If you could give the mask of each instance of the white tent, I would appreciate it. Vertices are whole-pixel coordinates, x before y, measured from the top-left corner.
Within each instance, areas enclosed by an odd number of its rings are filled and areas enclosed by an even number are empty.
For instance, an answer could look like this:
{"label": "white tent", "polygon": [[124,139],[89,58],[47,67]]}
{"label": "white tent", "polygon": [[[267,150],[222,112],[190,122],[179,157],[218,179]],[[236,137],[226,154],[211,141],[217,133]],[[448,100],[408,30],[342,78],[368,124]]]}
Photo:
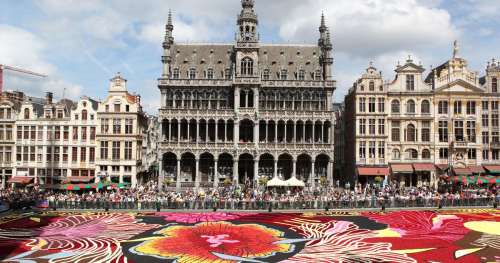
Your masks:
{"label": "white tent", "polygon": [[272,179],[267,182],[267,187],[276,187],[285,186],[287,185],[285,181],[282,180],[277,177],[273,177]]}
{"label": "white tent", "polygon": [[286,186],[293,187],[305,187],[305,183],[302,181],[298,179],[294,176],[291,177],[291,178],[285,181],[286,185]]}

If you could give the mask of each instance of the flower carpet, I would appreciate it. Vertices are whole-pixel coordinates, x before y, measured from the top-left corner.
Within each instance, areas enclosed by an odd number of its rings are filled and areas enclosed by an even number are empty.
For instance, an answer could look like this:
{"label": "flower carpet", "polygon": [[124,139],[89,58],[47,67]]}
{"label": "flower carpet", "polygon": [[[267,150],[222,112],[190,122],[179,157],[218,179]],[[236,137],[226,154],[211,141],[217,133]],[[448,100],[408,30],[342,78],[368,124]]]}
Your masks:
{"label": "flower carpet", "polygon": [[215,262],[219,263],[240,262],[348,262],[500,262],[500,211],[492,209],[465,209],[459,210],[399,211],[378,212],[344,211],[289,213],[238,213],[228,212],[194,213],[144,212],[130,213],[90,213],[50,212],[9,215],[0,218],[0,261],[5,262],[174,262],[182,263],[195,262]]}

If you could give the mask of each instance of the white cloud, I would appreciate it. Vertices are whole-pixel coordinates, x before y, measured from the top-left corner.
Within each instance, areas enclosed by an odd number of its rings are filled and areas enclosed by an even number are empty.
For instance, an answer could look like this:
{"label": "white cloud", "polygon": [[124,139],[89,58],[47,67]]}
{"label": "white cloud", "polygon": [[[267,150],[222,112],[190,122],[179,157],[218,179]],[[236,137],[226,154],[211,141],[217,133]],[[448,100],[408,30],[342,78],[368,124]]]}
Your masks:
{"label": "white cloud", "polygon": [[58,76],[58,70],[56,66],[48,62],[44,59],[43,54],[47,48],[47,44],[37,36],[32,33],[20,28],[2,24],[0,24],[0,34],[3,38],[0,42],[0,63],[29,70],[40,73],[49,75],[48,79],[43,79],[23,74],[7,71],[4,72],[4,89],[21,90],[31,95],[41,95],[47,91],[51,91],[58,95],[62,95],[65,88],[67,97],[74,98],[79,96],[82,88],[77,85],[71,84],[65,81]]}
{"label": "white cloud", "polygon": [[[339,52],[343,52],[355,56],[375,56],[389,52],[430,48],[450,43],[456,37],[458,33],[451,23],[449,13],[445,10],[430,7],[414,0],[403,1],[391,0],[363,0],[359,1],[343,0],[334,1],[322,0],[305,2],[300,8],[294,8],[279,31],[282,38],[297,41],[307,40],[312,41],[318,38],[317,28],[321,11],[323,8],[330,28],[335,49]],[[305,16],[300,14],[310,14]]]}

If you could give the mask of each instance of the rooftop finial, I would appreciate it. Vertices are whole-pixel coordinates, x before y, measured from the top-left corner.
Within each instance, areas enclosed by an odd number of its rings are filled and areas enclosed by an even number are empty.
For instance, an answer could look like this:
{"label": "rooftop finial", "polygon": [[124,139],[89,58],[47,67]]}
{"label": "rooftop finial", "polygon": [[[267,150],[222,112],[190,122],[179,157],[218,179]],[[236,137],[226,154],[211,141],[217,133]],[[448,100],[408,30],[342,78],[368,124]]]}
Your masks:
{"label": "rooftop finial", "polygon": [[244,8],[253,8],[254,4],[254,1],[252,0],[241,0],[242,6]]}
{"label": "rooftop finial", "polygon": [[459,54],[458,56],[459,50],[459,45],[457,40],[455,40],[453,44],[454,48],[453,49],[453,58],[458,58]]}
{"label": "rooftop finial", "polygon": [[168,18],[167,25],[172,25],[172,14],[171,9],[169,9]]}
{"label": "rooftop finial", "polygon": [[321,17],[321,25],[322,27],[326,27],[325,19],[324,12],[322,12]]}

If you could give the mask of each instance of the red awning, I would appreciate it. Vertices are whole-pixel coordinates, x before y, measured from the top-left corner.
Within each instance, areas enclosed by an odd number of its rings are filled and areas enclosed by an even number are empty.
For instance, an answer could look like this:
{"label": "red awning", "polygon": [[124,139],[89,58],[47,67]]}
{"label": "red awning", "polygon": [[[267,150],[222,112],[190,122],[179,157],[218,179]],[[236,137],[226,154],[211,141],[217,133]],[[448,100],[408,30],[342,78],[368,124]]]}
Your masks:
{"label": "red awning", "polygon": [[363,176],[388,176],[389,174],[389,168],[387,167],[358,167],[358,175]]}
{"label": "red awning", "polygon": [[450,166],[447,164],[438,164],[435,166],[441,170],[445,170]]}
{"label": "red awning", "polygon": [[414,170],[413,169],[412,164],[391,164],[391,169],[393,173],[413,173]]}
{"label": "red awning", "polygon": [[471,169],[467,167],[468,168],[454,168],[454,171],[456,175],[472,175],[472,171]]}
{"label": "red awning", "polygon": [[68,177],[63,180],[63,181],[74,182],[89,182],[94,179],[95,179],[95,177],[87,176],[68,176]]}
{"label": "red awning", "polygon": [[484,168],[481,166],[473,166],[469,167],[472,172],[476,174],[481,174],[485,172]]}
{"label": "red awning", "polygon": [[14,183],[27,184],[31,182],[34,178],[32,177],[18,176],[14,176],[8,180],[8,183]]}
{"label": "red awning", "polygon": [[485,165],[484,168],[490,173],[500,173],[500,165]]}
{"label": "red awning", "polygon": [[435,171],[436,168],[434,164],[430,163],[416,163],[412,165],[414,166],[412,167],[416,170],[414,171]]}

